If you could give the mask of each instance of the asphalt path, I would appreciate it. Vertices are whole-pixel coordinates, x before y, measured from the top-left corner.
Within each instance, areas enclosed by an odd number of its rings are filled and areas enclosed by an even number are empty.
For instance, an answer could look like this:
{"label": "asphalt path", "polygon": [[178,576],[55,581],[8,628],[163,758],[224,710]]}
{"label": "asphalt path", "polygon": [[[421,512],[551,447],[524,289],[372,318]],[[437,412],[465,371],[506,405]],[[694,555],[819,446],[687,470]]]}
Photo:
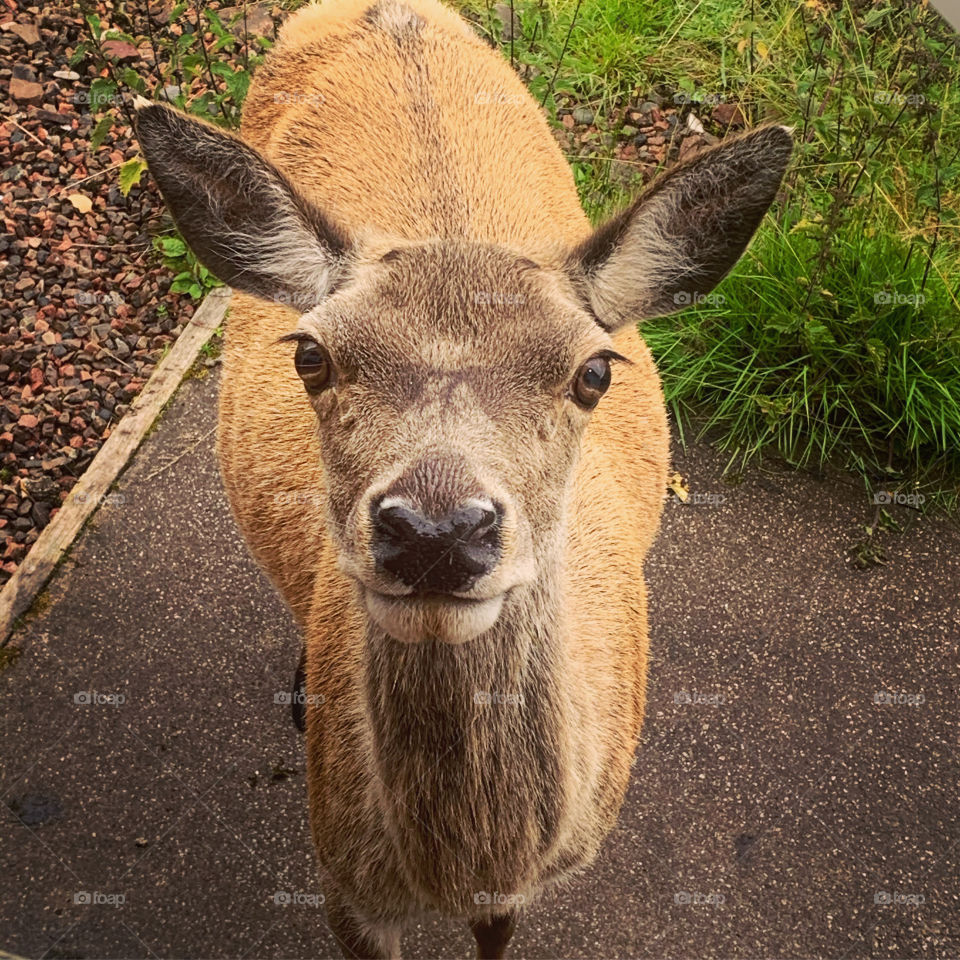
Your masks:
{"label": "asphalt path", "polygon": [[[646,725],[620,822],[590,870],[528,911],[514,940],[514,957],[774,958],[959,957],[960,953],[960,690],[958,686],[960,532],[948,522],[892,507],[904,530],[883,535],[888,564],[861,571],[846,556],[870,516],[862,490],[843,478],[821,479],[772,467],[752,470],[735,486],[720,479],[725,457],[700,444],[683,451],[675,442],[675,463],[695,494],[683,505],[671,497],[648,569],[651,592],[652,652]],[[22,653],[0,670],[0,949],[29,958],[312,958],[338,955],[323,915],[307,826],[303,742],[275,694],[288,689],[301,643],[289,614],[247,554],[228,512],[213,453],[217,377],[187,382],[55,577],[45,605],[11,641]],[[473,940],[465,926],[437,918],[410,930],[403,945],[407,957],[472,957]]]}

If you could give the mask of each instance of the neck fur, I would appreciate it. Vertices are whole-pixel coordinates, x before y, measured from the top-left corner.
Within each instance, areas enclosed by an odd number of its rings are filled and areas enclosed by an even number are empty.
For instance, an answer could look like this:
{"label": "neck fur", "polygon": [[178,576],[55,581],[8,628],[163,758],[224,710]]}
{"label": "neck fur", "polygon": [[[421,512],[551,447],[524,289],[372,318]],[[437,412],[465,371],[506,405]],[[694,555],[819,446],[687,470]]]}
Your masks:
{"label": "neck fur", "polygon": [[403,858],[412,883],[420,889],[428,905],[447,910],[469,908],[473,893],[511,893],[525,888],[531,880],[526,865],[543,863],[557,839],[564,806],[565,698],[562,694],[565,640],[557,588],[558,574],[530,585],[513,590],[506,600],[500,618],[490,631],[466,643],[452,646],[432,639],[413,644],[398,643],[371,622],[367,629],[365,676],[368,715],[373,737],[375,772],[382,792],[380,798],[397,849]]}

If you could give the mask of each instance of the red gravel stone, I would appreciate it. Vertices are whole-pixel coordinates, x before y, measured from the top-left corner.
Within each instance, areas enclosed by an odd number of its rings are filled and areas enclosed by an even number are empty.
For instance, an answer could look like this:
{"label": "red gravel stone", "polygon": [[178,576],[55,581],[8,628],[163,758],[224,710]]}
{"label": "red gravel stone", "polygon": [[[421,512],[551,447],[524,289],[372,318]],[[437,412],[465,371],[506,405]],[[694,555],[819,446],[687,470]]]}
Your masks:
{"label": "red gravel stone", "polygon": [[[0,13],[0,152],[5,158],[0,170],[0,461],[15,483],[0,481],[0,526],[22,548],[4,556],[6,545],[0,547],[0,585],[11,574],[41,527],[77,481],[193,311],[183,297],[167,293],[172,277],[152,248],[152,237],[171,225],[157,190],[147,175],[125,198],[119,191],[117,165],[137,155],[137,145],[122,110],[100,149],[90,150],[90,137],[99,117],[90,113],[89,84],[101,71],[88,60],[72,66],[67,60],[88,33],[79,6],[66,4],[27,5],[16,0],[1,0]],[[45,479],[55,484],[49,511],[35,509],[19,482]],[[107,48],[151,83],[151,69],[135,67],[144,52],[122,41],[106,41]],[[104,29],[129,29],[113,17],[114,0],[95,4]],[[127,7],[134,35],[145,35],[146,4]],[[92,211],[83,215],[67,198],[77,193],[90,200]],[[196,81],[192,93],[203,92]]]}
{"label": "red gravel stone", "polygon": [[38,105],[42,102],[44,90],[41,84],[14,77],[9,81],[9,94],[12,99],[17,101],[21,105]]}

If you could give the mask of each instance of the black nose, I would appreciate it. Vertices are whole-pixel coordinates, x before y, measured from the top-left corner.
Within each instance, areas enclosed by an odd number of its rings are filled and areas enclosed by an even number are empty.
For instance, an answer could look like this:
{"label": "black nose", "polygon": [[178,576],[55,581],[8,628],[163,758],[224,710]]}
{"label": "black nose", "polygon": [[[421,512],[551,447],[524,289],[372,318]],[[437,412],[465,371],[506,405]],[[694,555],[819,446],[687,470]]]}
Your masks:
{"label": "black nose", "polygon": [[428,518],[417,511],[390,498],[375,502],[371,509],[374,533],[372,547],[374,556],[381,569],[417,592],[448,593],[467,590],[479,579],[493,569],[501,555],[500,530],[502,511],[490,501],[471,500],[442,519]]}

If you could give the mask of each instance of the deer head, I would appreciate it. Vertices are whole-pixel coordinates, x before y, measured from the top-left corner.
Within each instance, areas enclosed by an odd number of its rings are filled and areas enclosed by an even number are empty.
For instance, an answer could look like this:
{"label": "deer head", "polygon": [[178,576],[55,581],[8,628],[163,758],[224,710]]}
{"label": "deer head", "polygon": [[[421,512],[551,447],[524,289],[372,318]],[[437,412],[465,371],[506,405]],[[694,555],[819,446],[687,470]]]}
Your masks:
{"label": "deer head", "polygon": [[628,361],[614,350],[612,334],[627,324],[670,312],[711,290],[739,258],[775,195],[791,151],[790,132],[774,125],[723,143],[665,174],[634,203],[575,248],[544,255],[451,236],[417,239],[379,236],[375,224],[338,224],[306,198],[270,162],[236,137],[157,104],[138,113],[138,135],[153,174],[183,235],[204,264],[235,289],[299,308],[299,323],[263,363],[294,366],[317,424],[326,485],[328,525],[344,572],[358,583],[367,614],[390,635],[411,642],[431,635],[450,642],[467,641],[494,626],[507,596],[549,576],[562,557],[568,495],[581,437],[608,389],[616,389],[616,365]]}

